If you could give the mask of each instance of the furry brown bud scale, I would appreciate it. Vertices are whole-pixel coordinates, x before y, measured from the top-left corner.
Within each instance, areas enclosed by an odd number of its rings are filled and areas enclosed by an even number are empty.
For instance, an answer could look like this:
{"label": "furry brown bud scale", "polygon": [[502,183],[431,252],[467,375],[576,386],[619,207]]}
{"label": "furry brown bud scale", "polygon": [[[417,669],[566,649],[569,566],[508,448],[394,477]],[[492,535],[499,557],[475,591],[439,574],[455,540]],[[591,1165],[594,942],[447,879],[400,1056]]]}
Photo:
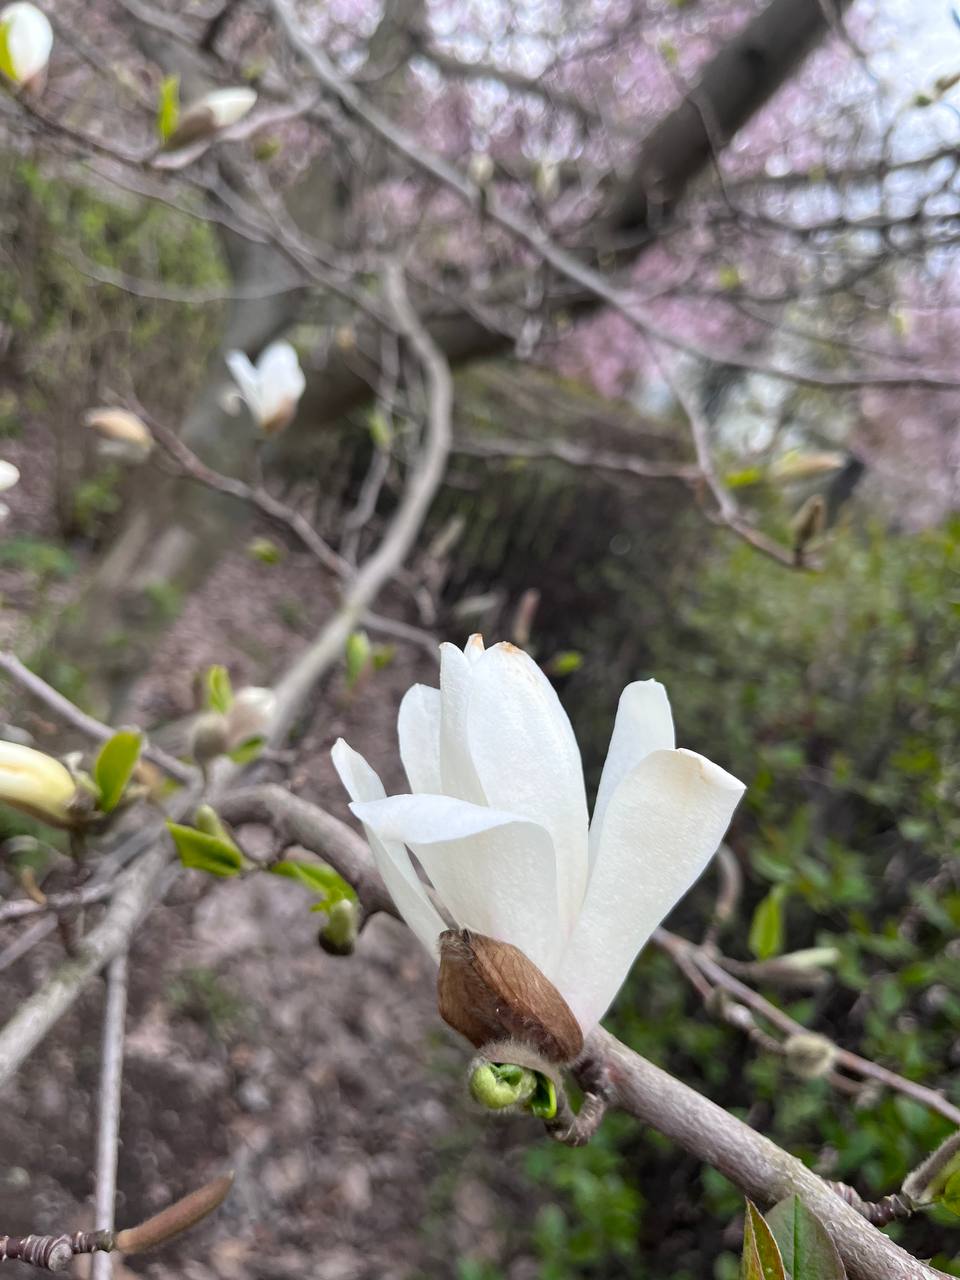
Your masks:
{"label": "furry brown bud scale", "polygon": [[439,1011],[445,1022],[479,1049],[492,1042],[513,1039],[537,1049],[549,1063],[571,1063],[583,1050],[583,1033],[574,1015],[557,989],[518,947],[466,930],[448,930],[440,935],[440,967],[438,979]]}

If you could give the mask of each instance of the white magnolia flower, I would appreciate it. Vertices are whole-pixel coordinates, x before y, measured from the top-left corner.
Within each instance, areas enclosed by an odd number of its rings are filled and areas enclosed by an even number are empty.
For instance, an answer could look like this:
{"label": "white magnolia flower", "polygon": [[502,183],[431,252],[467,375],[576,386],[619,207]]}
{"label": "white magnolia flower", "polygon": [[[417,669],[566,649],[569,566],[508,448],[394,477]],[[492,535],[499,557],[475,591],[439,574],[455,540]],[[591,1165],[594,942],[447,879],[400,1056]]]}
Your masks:
{"label": "white magnolia flower", "polygon": [[267,346],[261,353],[255,365],[241,351],[229,351],[225,358],[241,397],[254,419],[266,434],[275,434],[287,426],[292,419],[305,387],[305,380],[295,348],[288,341],[278,341]]}
{"label": "white magnolia flower", "polygon": [[340,739],[332,758],[366,833],[378,867],[401,914],[427,949],[436,957],[438,935],[447,927],[415,870],[408,851],[413,851],[455,925],[518,946],[555,985],[587,1034],[608,1009],[636,956],[658,924],[699,876],[721,841],[745,785],[706,758],[676,746],[666,690],[654,680],[632,683],[623,692],[590,826],[580,757],[572,728],[549,681],[529,656],[506,642],[485,650],[480,636],[473,636],[463,651],[451,644],[441,646],[440,690],[415,684],[402,699],[398,723],[400,753],[413,794],[387,797],[379,778],[363,758]]}
{"label": "white magnolia flower", "polygon": [[30,3],[18,2],[5,6],[0,13],[0,69],[17,85],[28,86],[42,78],[49,62],[53,41],[53,33],[50,22],[42,11]]}
{"label": "white magnolia flower", "polygon": [[[18,484],[20,476],[19,469],[13,464],[0,458],[0,494]],[[0,524],[9,516],[9,507],[0,500]]]}

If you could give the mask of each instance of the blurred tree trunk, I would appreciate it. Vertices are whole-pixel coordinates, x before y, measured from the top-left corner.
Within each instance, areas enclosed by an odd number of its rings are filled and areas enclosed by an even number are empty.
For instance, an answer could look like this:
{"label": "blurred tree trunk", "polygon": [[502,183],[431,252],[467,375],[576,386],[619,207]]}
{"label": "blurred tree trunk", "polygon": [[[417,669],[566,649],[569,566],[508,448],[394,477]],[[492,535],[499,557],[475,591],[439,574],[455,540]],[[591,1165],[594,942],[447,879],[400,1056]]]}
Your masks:
{"label": "blurred tree trunk", "polygon": [[[194,485],[169,483],[147,489],[108,550],[86,594],[54,640],[58,651],[90,674],[92,687],[112,713],[118,712],[130,680],[144,667],[163,621],[156,608],[158,590],[177,599],[203,581],[225,550],[241,537],[251,513]],[[715,55],[688,96],[645,137],[632,172],[621,181],[598,228],[598,239],[612,236],[634,258],[656,242],[657,230],[693,180],[709,167],[715,145],[725,145],[786,80],[851,0],[775,0]],[[219,403],[227,384],[222,353],[235,346],[253,354],[296,321],[301,299],[295,292],[262,301],[234,303],[207,383],[183,423],[183,437],[200,456],[222,471],[241,474],[250,456],[251,426],[225,414]],[[323,368],[309,373],[307,390],[283,448],[294,450],[317,429],[370,399],[371,383],[352,367],[349,356],[333,348]],[[380,106],[389,105],[389,95],[402,92],[421,0],[388,6],[370,53],[379,65],[396,67],[375,89]],[[290,200],[291,214],[319,240],[336,244],[338,223],[346,204],[331,166],[325,161],[316,164]],[[438,322],[433,333],[454,365],[504,350],[508,340],[465,314]],[[276,249],[231,241],[226,243],[238,292],[272,280],[289,269]],[[166,66],[184,55],[179,45],[174,49],[149,52]],[[582,314],[597,304],[583,296],[576,305]]]}

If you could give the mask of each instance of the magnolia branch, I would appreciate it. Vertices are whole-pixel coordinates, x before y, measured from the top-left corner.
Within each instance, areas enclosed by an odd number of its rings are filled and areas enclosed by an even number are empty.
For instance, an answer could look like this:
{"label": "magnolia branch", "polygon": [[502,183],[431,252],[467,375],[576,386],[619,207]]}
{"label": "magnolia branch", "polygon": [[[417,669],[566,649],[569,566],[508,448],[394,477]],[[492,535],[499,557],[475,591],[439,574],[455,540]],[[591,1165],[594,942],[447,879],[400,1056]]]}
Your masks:
{"label": "magnolia branch", "polygon": [[[800,1195],[830,1231],[852,1280],[934,1280],[943,1274],[910,1257],[846,1202],[845,1197],[794,1157],[680,1081],[644,1059],[600,1028],[593,1032],[573,1071],[584,1091],[597,1100],[591,1107],[581,1134],[572,1122],[568,1132],[555,1135],[575,1143],[583,1140],[605,1106],[615,1106],[659,1130],[693,1156],[718,1169],[759,1204],[771,1204],[794,1193]],[[358,892],[368,911],[379,910],[399,919],[399,915],[383,888],[365,844],[346,824],[277,786],[248,788],[224,799],[220,812],[236,827],[248,822],[267,823],[289,833],[326,860],[348,880],[359,875]]]}
{"label": "magnolia branch", "polygon": [[352,566],[327,544],[302,514],[275,498],[261,485],[253,486],[235,477],[224,475],[202,462],[178,436],[164,424],[149,415],[138,405],[135,411],[177,465],[184,476],[197,482],[214,491],[247,503],[279,524],[289,529],[325,569],[340,577],[350,576]]}
{"label": "magnolia branch", "polygon": [[448,363],[410,304],[399,264],[388,263],[383,277],[387,301],[401,335],[420,363],[426,384],[425,431],[423,446],[408,472],[400,502],[375,551],[361,564],[345,592],[339,608],[317,637],[276,686],[277,704],[268,739],[273,746],[283,741],[315,686],[343,650],[350,633],[406,559],[414,545],[434,497],[443,480],[452,439],[453,382]]}
{"label": "magnolia branch", "polygon": [[[99,1120],[96,1171],[96,1229],[112,1234],[114,1225],[126,1007],[127,1003],[128,953],[122,948],[108,964],[106,972],[106,996],[102,1038],[99,1101]],[[93,1261],[92,1280],[110,1280],[113,1270],[107,1254],[99,1251]]]}

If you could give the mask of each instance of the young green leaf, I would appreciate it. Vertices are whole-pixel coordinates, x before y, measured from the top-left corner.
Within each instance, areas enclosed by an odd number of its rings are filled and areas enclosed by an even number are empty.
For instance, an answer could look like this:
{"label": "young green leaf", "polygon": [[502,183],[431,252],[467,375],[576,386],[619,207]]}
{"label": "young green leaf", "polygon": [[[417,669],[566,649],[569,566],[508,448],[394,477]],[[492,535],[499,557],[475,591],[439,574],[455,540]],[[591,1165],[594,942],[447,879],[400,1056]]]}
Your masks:
{"label": "young green leaf", "polygon": [[786,1280],[783,1260],[775,1239],[767,1223],[751,1201],[747,1200],[744,1227],[744,1241],[739,1280]]}
{"label": "young green leaf", "polygon": [[113,735],[102,747],[96,758],[93,770],[93,778],[98,791],[98,806],[102,813],[111,813],[118,805],[138,760],[142,743],[142,736],[139,732],[123,730]]}
{"label": "young green leaf", "polygon": [[179,121],[180,112],[179,75],[174,74],[164,78],[161,84],[158,100],[158,106],[156,123],[159,136],[162,142],[166,142],[169,137],[173,134]]}
{"label": "young green leaf", "polygon": [[345,900],[356,901],[356,894],[352,887],[331,867],[321,862],[286,859],[271,865],[268,869],[272,874],[286,877],[295,880],[322,898],[323,902],[318,905],[318,909],[326,909],[337,902]]}
{"label": "young green leaf", "polygon": [[361,629],[352,633],[347,640],[346,649],[346,679],[348,688],[352,689],[366,669],[371,659],[371,644],[367,633]]}
{"label": "young green leaf", "polygon": [[767,1222],[780,1250],[784,1265],[792,1280],[846,1280],[846,1273],[835,1245],[822,1223],[798,1196],[794,1195],[780,1202],[767,1214]]}
{"label": "young green leaf", "polygon": [[261,735],[255,735],[228,752],[229,759],[235,763],[241,765],[247,764],[258,757],[266,744],[266,739]]}
{"label": "young green leaf", "polygon": [[9,22],[0,22],[0,72],[10,80],[16,80],[16,74],[10,50],[8,34]]}
{"label": "young green leaf", "polygon": [[748,943],[750,949],[759,960],[767,960],[783,951],[784,937],[783,903],[787,887],[779,883],[773,887],[755,909],[749,932]]}
{"label": "young green leaf", "polygon": [[225,715],[229,712],[233,702],[233,695],[231,681],[226,668],[221,665],[213,665],[206,671],[204,679],[205,697],[206,705],[209,710]]}
{"label": "young green leaf", "polygon": [[954,1214],[960,1216],[960,1169],[948,1177],[943,1188],[938,1197],[938,1201],[941,1205]]}
{"label": "young green leaf", "polygon": [[173,839],[182,864],[186,867],[196,869],[222,877],[234,876],[243,868],[244,858],[239,849],[231,842],[195,829],[168,821],[166,825]]}

